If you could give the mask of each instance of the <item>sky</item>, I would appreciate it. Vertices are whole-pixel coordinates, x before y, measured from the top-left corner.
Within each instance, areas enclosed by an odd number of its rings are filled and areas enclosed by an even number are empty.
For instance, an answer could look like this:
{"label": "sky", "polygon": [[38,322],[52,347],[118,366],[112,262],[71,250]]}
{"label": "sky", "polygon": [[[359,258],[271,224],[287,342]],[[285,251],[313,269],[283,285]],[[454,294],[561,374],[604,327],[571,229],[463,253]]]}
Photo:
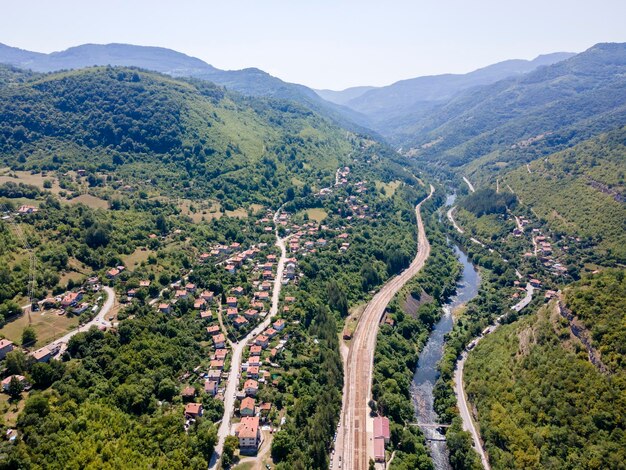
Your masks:
{"label": "sky", "polygon": [[188,0],[167,1],[159,0],[0,0],[0,42],[16,47],[41,52],[51,52],[86,43],[109,43],[113,42],[166,47],[197,57],[220,69],[260,68],[284,80],[318,88],[342,89],[350,86],[369,85],[381,86],[406,78],[444,73],[463,73],[500,61],[512,58],[531,59],[540,54],[559,51],[580,52],[599,42],[626,42],[626,0],[415,0],[411,1],[273,0],[240,1]]}

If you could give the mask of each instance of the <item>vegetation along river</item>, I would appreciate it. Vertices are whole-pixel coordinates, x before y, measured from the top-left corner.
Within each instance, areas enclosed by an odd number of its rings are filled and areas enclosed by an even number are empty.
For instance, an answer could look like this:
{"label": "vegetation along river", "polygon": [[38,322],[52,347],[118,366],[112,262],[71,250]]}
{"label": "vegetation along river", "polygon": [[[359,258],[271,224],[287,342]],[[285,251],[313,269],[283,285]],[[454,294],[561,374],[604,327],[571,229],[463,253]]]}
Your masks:
{"label": "vegetation along river", "polygon": [[[456,293],[443,307],[443,315],[430,334],[428,341],[420,356],[411,386],[412,399],[415,410],[416,421],[422,424],[421,428],[427,440],[435,469],[439,470],[450,469],[445,438],[436,427],[427,426],[438,422],[438,417],[433,407],[434,398],[433,393],[434,387],[439,375],[437,366],[442,357],[446,334],[450,332],[453,326],[453,317],[452,312],[459,306],[469,301],[477,295],[480,282],[480,275],[463,252],[455,244],[454,249],[456,255],[463,267],[462,275],[458,283]],[[447,205],[451,205],[455,198],[449,195]]]}

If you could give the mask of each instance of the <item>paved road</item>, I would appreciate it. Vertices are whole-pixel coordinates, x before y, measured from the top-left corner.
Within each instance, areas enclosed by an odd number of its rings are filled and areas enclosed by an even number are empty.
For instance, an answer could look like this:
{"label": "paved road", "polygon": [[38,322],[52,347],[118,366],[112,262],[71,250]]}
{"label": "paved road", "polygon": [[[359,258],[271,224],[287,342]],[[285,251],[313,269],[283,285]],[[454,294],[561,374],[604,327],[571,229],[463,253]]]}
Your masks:
{"label": "paved road", "polygon": [[92,326],[104,326],[108,327],[112,326],[112,323],[104,319],[115,304],[115,293],[113,289],[103,285],[103,289],[107,294],[107,298],[101,309],[94,318],[90,321],[69,332],[63,336],[45,345],[50,349],[61,348],[68,343],[71,337],[80,332],[87,331]]}
{"label": "paved road", "polygon": [[463,423],[463,429],[470,432],[473,440],[474,448],[480,456],[483,467],[487,470],[490,470],[490,465],[483,448],[479,433],[476,428],[469,410],[464,389],[463,374],[465,362],[467,358],[467,352],[463,351],[461,358],[457,363],[454,377],[455,385],[455,391],[457,398],[457,403]]}
{"label": "paved road", "polygon": [[[214,453],[209,464],[209,469],[216,468],[222,454],[225,439],[231,432],[231,428],[230,424],[233,414],[234,408],[235,396],[239,382],[239,377],[241,366],[242,355],[247,344],[269,326],[274,316],[277,314],[285,262],[287,257],[285,241],[288,237],[281,238],[278,233],[278,228],[275,229],[276,239],[276,244],[282,252],[278,262],[277,271],[274,283],[271,308],[264,321],[260,324],[245,337],[240,341],[232,345],[232,350],[231,369],[227,381],[224,397],[224,414],[218,430],[218,442],[215,448]],[[276,224],[280,210],[275,213],[273,219]]]}
{"label": "paved road", "polygon": [[335,453],[332,458],[333,468],[339,468],[340,457],[343,470],[367,470],[369,461],[373,454],[373,444],[371,436],[373,424],[368,412],[368,402],[371,396],[371,389],[373,370],[373,357],[379,324],[386,307],[393,297],[423,266],[430,253],[430,246],[425,233],[420,211],[421,204],[432,196],[435,188],[431,185],[431,191],[427,198],[416,206],[416,213],[418,229],[418,250],[416,256],[408,268],[388,281],[372,299],[366,307],[356,328],[344,367],[344,388],[340,427],[335,447]]}
{"label": "paved road", "polygon": [[[457,363],[454,376],[455,386],[455,392],[457,399],[457,403],[463,424],[463,429],[470,432],[472,436],[474,449],[479,453],[483,467],[487,470],[491,468],[487,457],[482,445],[481,439],[470,412],[464,388],[463,374],[465,362],[468,356],[468,351],[464,351]],[[534,289],[529,282],[526,287],[526,296],[519,302],[510,308],[518,312],[525,307],[532,301]],[[506,313],[497,318],[493,324],[482,334],[472,342],[474,347],[487,335],[495,331],[500,326],[502,319],[508,314]]]}
{"label": "paved road", "polygon": [[452,206],[447,212],[447,217],[454,227],[458,233],[463,234],[464,232],[456,222],[453,217],[453,213],[456,208],[456,206]]}

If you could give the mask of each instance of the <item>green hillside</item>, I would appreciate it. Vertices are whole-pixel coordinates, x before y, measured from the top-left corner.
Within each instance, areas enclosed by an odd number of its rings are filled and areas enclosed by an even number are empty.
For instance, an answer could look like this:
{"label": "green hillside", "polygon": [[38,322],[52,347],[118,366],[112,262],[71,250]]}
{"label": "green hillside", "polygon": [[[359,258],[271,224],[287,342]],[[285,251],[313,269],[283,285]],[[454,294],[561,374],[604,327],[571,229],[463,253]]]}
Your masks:
{"label": "green hillside", "polygon": [[626,341],[623,328],[614,331],[613,326],[625,323],[626,291],[623,272],[609,271],[576,284],[566,294],[566,305],[592,329],[594,343],[602,352],[602,358],[615,367],[606,375],[590,363],[585,346],[573,335],[567,322],[557,311],[554,302],[542,307],[538,313],[501,328],[484,339],[470,355],[466,365],[466,390],[477,411],[482,435],[493,469],[537,469],[624,468],[626,441],[626,380],[623,363],[613,363],[616,353],[623,357],[623,345]]}
{"label": "green hillside", "polygon": [[124,68],[98,67],[35,77],[0,88],[0,160],[15,169],[64,171],[82,169],[106,174],[109,179],[123,179],[125,184],[148,185],[170,195],[184,195],[191,198],[216,197],[236,207],[246,202],[268,203],[283,197],[295,173],[309,187],[330,183],[336,168],[345,161],[352,147],[352,136],[305,108],[291,102],[241,97],[207,82],[178,80],[159,74]]}
{"label": "green hillside", "polygon": [[584,142],[570,149],[533,162],[529,165],[530,171],[524,166],[506,175],[504,182],[509,184],[524,204],[531,206],[536,214],[547,222],[552,230],[572,236],[585,238],[597,250],[598,255],[609,260],[613,259],[623,263],[626,259],[626,127],[613,132]]}
{"label": "green hillside", "polygon": [[411,120],[409,126],[395,130],[392,139],[420,160],[453,169],[461,166],[464,173],[472,174],[474,180],[566,148],[600,133],[623,125],[626,115],[626,44],[599,44],[584,52],[564,61],[541,68],[517,78],[505,79],[493,84],[473,89],[459,94],[447,102]]}

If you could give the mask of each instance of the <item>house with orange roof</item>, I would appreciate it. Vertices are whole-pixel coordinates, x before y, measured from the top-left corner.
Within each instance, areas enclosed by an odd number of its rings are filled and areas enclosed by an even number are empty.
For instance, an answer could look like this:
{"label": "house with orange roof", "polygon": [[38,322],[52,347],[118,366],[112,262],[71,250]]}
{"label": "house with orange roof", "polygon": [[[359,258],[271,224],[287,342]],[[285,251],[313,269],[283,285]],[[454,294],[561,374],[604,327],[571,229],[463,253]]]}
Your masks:
{"label": "house with orange roof", "polygon": [[203,412],[202,404],[200,403],[187,403],[185,406],[185,410],[184,412],[185,416],[194,418],[202,416]]}
{"label": "house with orange roof", "polygon": [[245,397],[241,402],[239,410],[240,416],[244,417],[246,416],[251,417],[249,416],[254,416],[255,412],[255,399],[251,397]]}
{"label": "house with orange roof", "polygon": [[243,417],[235,433],[239,440],[240,453],[245,454],[252,454],[256,453],[261,442],[261,436],[259,424],[259,417]]}

